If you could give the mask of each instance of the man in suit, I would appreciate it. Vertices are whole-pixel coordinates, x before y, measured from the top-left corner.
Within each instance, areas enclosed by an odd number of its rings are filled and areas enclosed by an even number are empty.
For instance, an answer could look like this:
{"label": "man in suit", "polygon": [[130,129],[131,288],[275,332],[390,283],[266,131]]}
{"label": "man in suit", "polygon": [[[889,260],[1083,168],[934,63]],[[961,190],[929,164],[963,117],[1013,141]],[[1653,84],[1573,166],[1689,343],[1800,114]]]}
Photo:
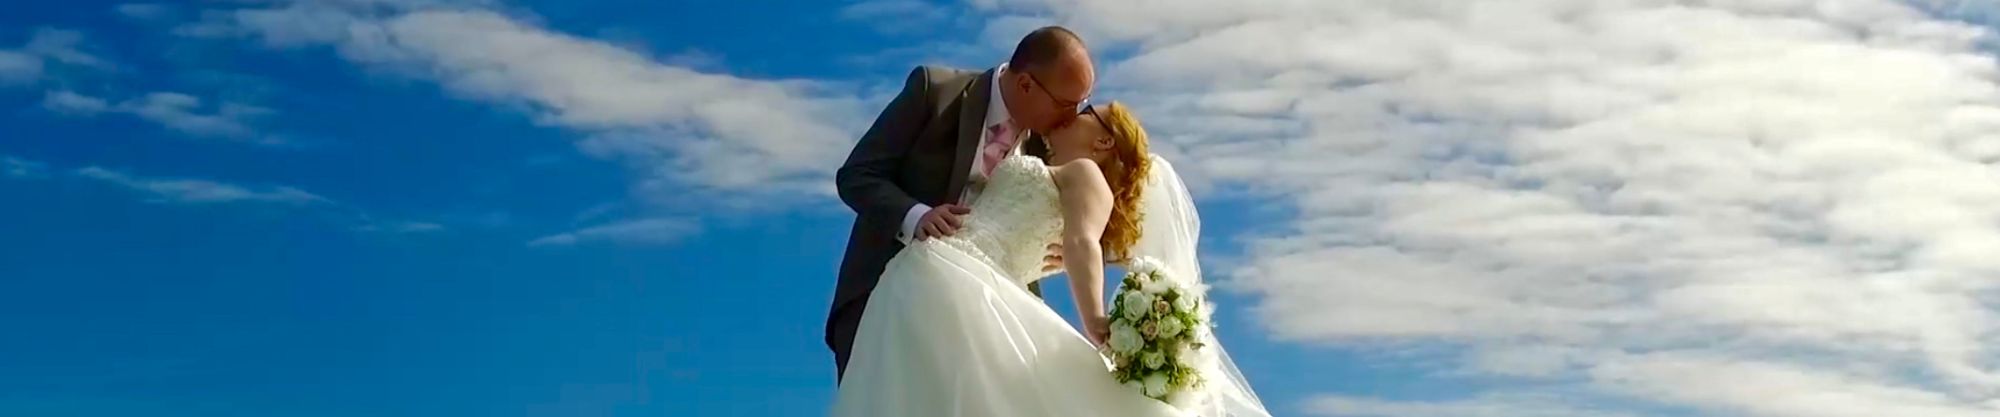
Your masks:
{"label": "man in suit", "polygon": [[[843,374],[863,310],[887,262],[911,241],[955,234],[970,210],[967,206],[980,191],[987,173],[1004,157],[1018,151],[1045,158],[1046,147],[1039,137],[1072,121],[1094,88],[1094,68],[1081,38],[1063,27],[1038,28],[1023,38],[1006,64],[981,72],[924,66],[912,70],[902,91],[891,101],[853,149],[834,179],[842,201],[857,213],[842,263],[826,330],[826,342],[834,354],[838,373]],[[1039,285],[1030,287],[1039,296]]]}

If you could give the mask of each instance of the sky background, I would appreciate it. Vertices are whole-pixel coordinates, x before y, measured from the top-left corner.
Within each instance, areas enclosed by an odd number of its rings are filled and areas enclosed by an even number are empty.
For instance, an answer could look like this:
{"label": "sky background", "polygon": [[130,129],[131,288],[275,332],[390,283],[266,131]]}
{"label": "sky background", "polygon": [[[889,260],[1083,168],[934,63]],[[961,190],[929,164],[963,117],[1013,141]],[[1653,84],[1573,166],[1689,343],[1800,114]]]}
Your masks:
{"label": "sky background", "polygon": [[[0,335],[0,416],[822,416],[834,389],[821,329],[851,213],[832,196],[832,169],[914,64],[991,68],[1027,29],[1056,22],[1084,33],[1099,64],[1098,99],[1130,103],[1200,197],[1206,274],[1222,286],[1219,334],[1275,414],[1342,417],[1993,416],[2000,404],[2000,128],[2000,81],[1993,1],[1785,0],[1243,1],[1224,7],[1200,0],[671,1],[296,0],[157,3],[21,2],[0,13]],[[1062,285],[1052,285],[1052,306],[1073,317]]]}

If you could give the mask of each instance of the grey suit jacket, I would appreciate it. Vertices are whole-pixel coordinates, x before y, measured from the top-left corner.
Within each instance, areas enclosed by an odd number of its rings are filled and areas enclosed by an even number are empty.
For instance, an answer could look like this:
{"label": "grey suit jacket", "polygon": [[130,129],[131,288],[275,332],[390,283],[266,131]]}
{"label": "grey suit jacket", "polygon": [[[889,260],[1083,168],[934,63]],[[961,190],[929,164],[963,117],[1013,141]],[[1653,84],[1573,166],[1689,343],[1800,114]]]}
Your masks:
{"label": "grey suit jacket", "polygon": [[[901,92],[886,107],[852,150],[834,178],[840,199],[857,214],[841,265],[829,319],[844,307],[861,300],[874,289],[887,261],[904,247],[895,237],[909,209],[919,202],[932,206],[954,202],[966,185],[991,98],[994,70],[980,72],[920,65],[910,73]],[[1046,156],[1046,147],[1039,137],[1033,135],[1023,143],[1025,153],[1040,157]],[[1039,285],[1030,288],[1039,295]]]}

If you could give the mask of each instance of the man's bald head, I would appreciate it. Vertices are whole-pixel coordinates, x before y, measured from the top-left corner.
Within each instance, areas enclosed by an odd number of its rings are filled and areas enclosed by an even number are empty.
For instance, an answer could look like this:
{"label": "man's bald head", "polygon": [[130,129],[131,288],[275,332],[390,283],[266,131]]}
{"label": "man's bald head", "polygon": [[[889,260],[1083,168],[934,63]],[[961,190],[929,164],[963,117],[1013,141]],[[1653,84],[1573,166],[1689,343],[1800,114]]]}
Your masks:
{"label": "man's bald head", "polygon": [[1045,134],[1068,123],[1076,117],[1078,106],[1091,95],[1095,82],[1095,73],[1091,59],[1082,39],[1074,32],[1060,26],[1049,26],[1034,30],[1022,38],[1009,61],[1001,97],[1015,121],[1033,131]]}
{"label": "man's bald head", "polygon": [[1015,49],[1009,61],[1009,67],[1029,71],[1045,71],[1065,59],[1078,55],[1087,55],[1083,41],[1076,33],[1059,26],[1047,26],[1035,30],[1024,36]]}

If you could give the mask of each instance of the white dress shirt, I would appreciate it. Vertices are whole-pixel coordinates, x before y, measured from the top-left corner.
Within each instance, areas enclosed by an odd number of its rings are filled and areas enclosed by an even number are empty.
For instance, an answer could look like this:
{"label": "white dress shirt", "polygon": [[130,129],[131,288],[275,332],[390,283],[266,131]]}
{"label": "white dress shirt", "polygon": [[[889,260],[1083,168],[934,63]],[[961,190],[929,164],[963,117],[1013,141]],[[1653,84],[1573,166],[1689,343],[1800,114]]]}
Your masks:
{"label": "white dress shirt", "polygon": [[[984,148],[985,144],[992,140],[990,127],[996,124],[1010,121],[1011,117],[1001,97],[1001,81],[1007,70],[1007,65],[1003,63],[995,68],[990,92],[987,113],[980,127],[980,138],[971,151],[975,153],[974,160],[969,169],[968,183],[957,202],[964,204],[970,204],[982,189],[986,178],[981,168],[985,161],[980,160],[979,150]],[[929,205],[919,202],[908,211],[897,236],[898,240],[908,245],[915,236],[918,224],[922,217],[933,208]],[[1018,154],[1023,137],[1028,133],[1027,129],[1016,126],[1013,130],[1015,146],[1008,155]]]}

